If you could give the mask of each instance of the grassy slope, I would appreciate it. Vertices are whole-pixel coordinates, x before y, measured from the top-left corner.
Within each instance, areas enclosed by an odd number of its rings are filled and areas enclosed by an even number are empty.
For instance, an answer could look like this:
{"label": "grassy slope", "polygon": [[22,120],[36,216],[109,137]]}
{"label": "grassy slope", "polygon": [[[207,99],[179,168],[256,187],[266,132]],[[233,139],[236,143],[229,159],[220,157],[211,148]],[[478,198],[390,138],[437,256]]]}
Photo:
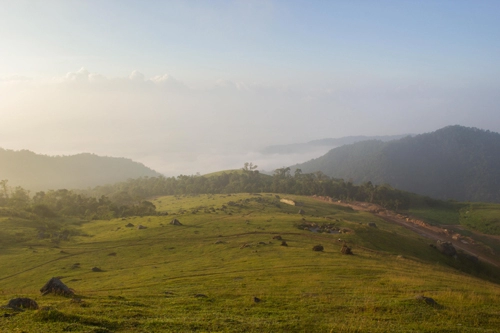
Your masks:
{"label": "grassy slope", "polygon": [[[162,197],[155,201],[158,209],[170,213],[166,216],[95,221],[73,227],[88,235],[75,237],[57,247],[45,240],[34,240],[32,225],[20,219],[0,218],[0,268],[0,305],[15,297],[33,297],[42,306],[50,306],[49,311],[27,311],[12,317],[0,317],[0,331],[51,332],[73,331],[78,332],[164,332],[218,331],[263,332],[391,332],[492,332],[500,326],[500,286],[465,274],[451,268],[453,261],[431,249],[427,241],[405,229],[387,223],[368,214],[337,207],[307,198],[296,198],[304,203],[305,219],[310,222],[331,223],[355,231],[347,234],[319,234],[297,229],[296,225],[303,221],[297,207],[282,204],[278,208],[274,195],[252,196],[248,195],[216,196],[203,195],[195,197]],[[38,290],[51,276],[64,276],[63,281],[76,290],[83,303],[74,303],[65,297],[40,296]],[[418,293],[433,297],[443,308],[435,308],[413,300]],[[351,243],[355,256],[345,256],[340,253],[339,237]],[[281,234],[290,246],[282,247],[272,236]],[[148,226],[145,230],[124,227],[128,222]],[[325,252],[312,252],[312,245],[323,244]],[[175,216],[185,225],[175,226],[168,224]],[[229,201],[237,202],[248,199],[241,207],[228,205]],[[6,239],[17,234],[20,242],[12,243]],[[104,272],[91,272],[93,266],[99,266]],[[368,227],[367,222],[376,222],[377,228]],[[73,263],[80,263],[81,268],[71,269]],[[193,297],[198,293],[205,294],[207,298]],[[261,298],[262,302],[254,303],[253,296]],[[243,243],[252,244],[246,248],[240,248]],[[227,206],[226,211],[220,210],[223,204]],[[224,244],[213,244],[220,239]]]}

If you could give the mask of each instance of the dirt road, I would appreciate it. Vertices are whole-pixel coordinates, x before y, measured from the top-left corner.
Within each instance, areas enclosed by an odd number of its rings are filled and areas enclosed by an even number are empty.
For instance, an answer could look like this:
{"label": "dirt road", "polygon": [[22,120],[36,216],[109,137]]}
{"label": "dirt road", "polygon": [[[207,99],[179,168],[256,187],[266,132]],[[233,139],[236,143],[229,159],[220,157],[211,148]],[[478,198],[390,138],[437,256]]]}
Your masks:
{"label": "dirt road", "polygon": [[[487,253],[486,249],[474,244],[474,237],[468,237],[466,241],[463,237],[454,240],[454,235],[447,228],[429,225],[422,221],[415,219],[409,218],[388,210],[378,205],[362,202],[354,202],[332,201],[331,199],[323,197],[315,197],[316,199],[328,202],[332,204],[351,208],[357,211],[361,211],[368,212],[388,222],[397,224],[415,232],[422,236],[435,242],[438,240],[451,242],[455,248],[471,255],[475,256],[481,261],[486,262],[495,266],[500,267],[500,260],[493,253]],[[459,226],[447,226],[459,230]]]}

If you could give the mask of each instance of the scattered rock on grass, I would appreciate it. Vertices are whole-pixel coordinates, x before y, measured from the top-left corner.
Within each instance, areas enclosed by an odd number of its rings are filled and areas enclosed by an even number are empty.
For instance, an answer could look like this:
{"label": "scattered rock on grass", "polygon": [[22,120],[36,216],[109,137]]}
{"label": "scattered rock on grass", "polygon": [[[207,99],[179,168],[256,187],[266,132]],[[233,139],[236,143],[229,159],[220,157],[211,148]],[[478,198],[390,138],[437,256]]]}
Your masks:
{"label": "scattered rock on grass", "polygon": [[16,310],[30,309],[33,310],[39,309],[37,302],[32,299],[28,298],[14,298],[16,299],[11,299],[6,306],[7,307]]}
{"label": "scattered rock on grass", "polygon": [[342,254],[351,255],[353,254],[351,250],[351,248],[350,248],[344,243],[341,249],[341,252]]}
{"label": "scattered rock on grass", "polygon": [[125,227],[134,227],[134,224],[133,224],[129,222],[126,226],[125,224]]}
{"label": "scattered rock on grass", "polygon": [[421,295],[419,295],[414,298],[418,301],[423,302],[429,305],[434,306],[439,306],[439,304],[432,298]]}
{"label": "scattered rock on grass", "polygon": [[373,227],[377,228],[375,227],[377,227],[376,223],[372,222],[370,222],[369,221],[368,226]]}
{"label": "scattered rock on grass", "polygon": [[279,235],[275,235],[277,236],[273,236],[273,239],[280,240],[282,240],[282,237]]}
{"label": "scattered rock on grass", "polygon": [[182,226],[182,224],[178,219],[174,219],[169,223],[172,225]]}
{"label": "scattered rock on grass", "polygon": [[94,272],[103,272],[103,270],[97,267],[93,267],[92,270]]}
{"label": "scattered rock on grass", "polygon": [[116,252],[112,252],[107,255],[109,256],[115,256],[118,254]]}
{"label": "scattered rock on grass", "polygon": [[285,242],[287,241],[281,241],[283,242],[279,245],[283,246],[287,246],[289,245]]}
{"label": "scattered rock on grass", "polygon": [[147,229],[147,227],[142,225],[138,225],[137,229]]}
{"label": "scattered rock on grass", "polygon": [[40,289],[41,294],[44,296],[50,293],[52,293],[58,295],[68,296],[72,296],[74,295],[74,291],[65,285],[59,278],[53,277]]}
{"label": "scattered rock on grass", "polygon": [[321,245],[316,245],[313,247],[313,251],[323,251],[324,249],[325,248]]}
{"label": "scattered rock on grass", "polygon": [[195,294],[194,297],[199,298],[208,298],[208,296],[204,294]]}
{"label": "scattered rock on grass", "polygon": [[457,254],[457,252],[456,250],[451,242],[446,242],[439,240],[438,240],[436,244],[436,248],[442,253],[448,256],[453,256]]}
{"label": "scattered rock on grass", "polygon": [[256,303],[262,302],[261,301],[261,299],[257,297],[253,297],[253,301]]}

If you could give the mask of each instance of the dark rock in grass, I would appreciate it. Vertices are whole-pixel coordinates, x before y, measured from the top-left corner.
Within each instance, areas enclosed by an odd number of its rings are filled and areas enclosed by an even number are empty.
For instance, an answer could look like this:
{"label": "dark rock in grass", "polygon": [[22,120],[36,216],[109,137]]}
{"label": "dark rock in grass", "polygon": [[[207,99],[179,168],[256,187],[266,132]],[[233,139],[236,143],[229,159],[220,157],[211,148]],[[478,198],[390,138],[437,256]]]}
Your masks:
{"label": "dark rock in grass", "polygon": [[28,298],[14,298],[16,299],[11,299],[8,303],[6,307],[7,307],[11,308],[15,310],[19,310],[28,309],[35,310],[39,309],[37,302],[32,299]]}
{"label": "dark rock in grass", "polygon": [[301,209],[298,211],[298,214],[303,215],[305,214],[305,211]]}
{"label": "dark rock in grass", "polygon": [[147,227],[142,225],[138,225],[137,229],[140,229],[138,230],[143,229],[147,229]]}
{"label": "dark rock in grass", "polygon": [[342,254],[351,255],[353,254],[351,250],[351,248],[350,248],[344,243],[341,249],[341,252]]}
{"label": "dark rock in grass", "polygon": [[312,250],[315,251],[323,251],[324,249],[325,248],[321,245],[315,245]]}
{"label": "dark rock in grass", "polygon": [[92,270],[94,272],[103,272],[103,270],[97,267],[93,267]]}
{"label": "dark rock in grass", "polygon": [[115,256],[118,254],[116,252],[112,252],[107,255],[109,256]]}
{"label": "dark rock in grass", "polygon": [[40,289],[41,294],[44,296],[50,293],[56,294],[57,295],[68,296],[72,296],[74,295],[74,291],[65,285],[59,278],[53,277]]}
{"label": "dark rock in grass", "polygon": [[170,223],[171,225],[182,226],[182,223],[177,219],[173,219]]}
{"label": "dark rock in grass", "polygon": [[470,254],[464,253],[464,256],[466,259],[475,263],[478,263],[479,262],[479,258],[476,256]]}
{"label": "dark rock in grass", "polygon": [[253,301],[256,303],[262,302],[261,301],[261,299],[257,297],[253,297]]}
{"label": "dark rock in grass", "polygon": [[372,222],[370,222],[369,221],[368,226],[376,228],[377,227],[376,223]]}
{"label": "dark rock in grass", "polygon": [[279,235],[275,235],[277,236],[273,236],[273,239],[280,240],[282,240],[282,237]]}
{"label": "dark rock in grass", "polygon": [[125,224],[125,227],[134,227],[134,224],[133,224],[129,222],[126,226]]}
{"label": "dark rock in grass", "polygon": [[451,242],[443,242],[445,241],[438,240],[436,244],[436,248],[442,253],[448,256],[453,256],[457,254],[457,252]]}
{"label": "dark rock in grass", "polygon": [[204,294],[195,294],[194,297],[197,298],[208,298],[208,296]]}
{"label": "dark rock in grass", "polygon": [[282,246],[287,246],[289,245],[285,242],[287,241],[281,241],[283,242],[279,245]]}
{"label": "dark rock in grass", "polygon": [[432,298],[421,295],[419,295],[414,298],[417,300],[417,301],[425,303],[431,306],[438,307],[440,307],[440,305]]}

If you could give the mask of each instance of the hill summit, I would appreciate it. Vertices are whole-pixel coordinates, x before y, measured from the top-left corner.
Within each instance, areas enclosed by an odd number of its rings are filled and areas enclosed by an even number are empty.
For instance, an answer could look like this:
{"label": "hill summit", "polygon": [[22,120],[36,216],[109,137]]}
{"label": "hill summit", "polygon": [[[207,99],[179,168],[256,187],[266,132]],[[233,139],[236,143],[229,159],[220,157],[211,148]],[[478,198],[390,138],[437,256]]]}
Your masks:
{"label": "hill summit", "polygon": [[349,179],[356,183],[360,183],[370,181],[375,184],[387,183],[396,188],[440,199],[452,199],[464,201],[477,201],[500,202],[500,133],[455,125],[446,127],[433,132],[386,142],[378,140],[370,140],[347,145],[333,149],[323,156],[292,167],[292,169],[300,169],[305,173],[320,171],[331,177]]}

